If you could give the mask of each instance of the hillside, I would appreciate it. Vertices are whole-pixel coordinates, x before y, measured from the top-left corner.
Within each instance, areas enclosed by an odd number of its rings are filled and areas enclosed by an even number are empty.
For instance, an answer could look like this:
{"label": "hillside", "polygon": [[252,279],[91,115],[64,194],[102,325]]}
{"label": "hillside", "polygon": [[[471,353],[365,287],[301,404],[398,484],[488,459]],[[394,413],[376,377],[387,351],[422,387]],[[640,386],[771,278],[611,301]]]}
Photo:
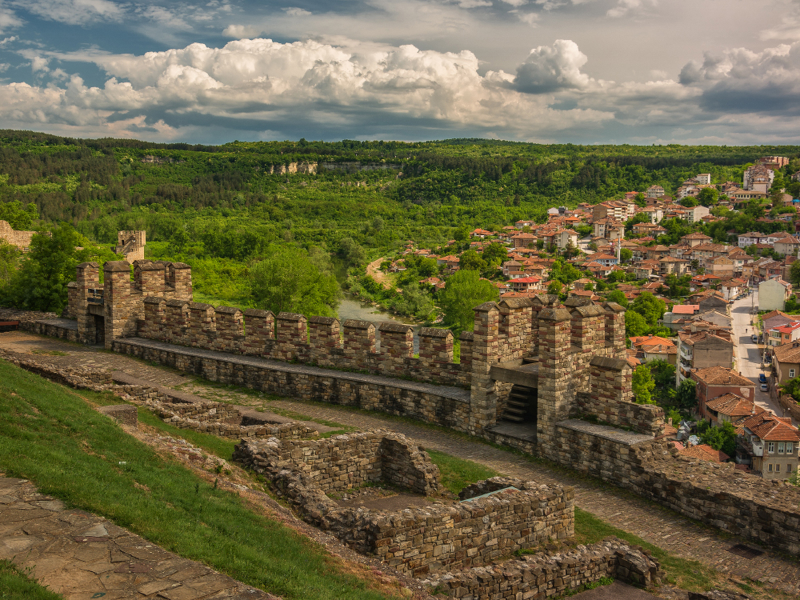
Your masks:
{"label": "hillside", "polygon": [[547,207],[594,203],[658,183],[669,193],[697,172],[709,172],[715,182],[740,181],[744,166],[761,155],[774,154],[797,157],[799,146],[615,146],[545,145],[471,139],[418,143],[388,142],[234,142],[220,146],[196,146],[109,139],[89,140],[62,138],[34,132],[0,131],[0,202],[35,203],[40,217],[34,228],[66,221],[91,240],[106,246],[114,244],[117,230],[146,229],[148,257],[184,260],[193,264],[199,297],[242,304],[248,300],[245,279],[248,265],[272,244],[296,243],[304,247],[319,246],[333,256],[337,277],[344,282],[346,269],[379,258],[411,239],[423,247],[437,247],[455,236],[457,231],[477,227],[498,229],[519,219],[544,220]]}

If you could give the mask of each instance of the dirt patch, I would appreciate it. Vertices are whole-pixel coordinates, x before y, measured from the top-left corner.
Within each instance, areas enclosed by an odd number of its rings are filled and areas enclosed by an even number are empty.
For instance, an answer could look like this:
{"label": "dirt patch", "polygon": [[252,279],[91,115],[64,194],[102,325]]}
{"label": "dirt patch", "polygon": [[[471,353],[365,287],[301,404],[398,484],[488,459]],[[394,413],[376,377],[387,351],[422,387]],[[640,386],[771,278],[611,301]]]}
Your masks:
{"label": "dirt patch", "polygon": [[380,266],[386,257],[382,257],[368,264],[366,268],[366,273],[386,289],[391,289],[392,285],[387,275],[380,270]]}

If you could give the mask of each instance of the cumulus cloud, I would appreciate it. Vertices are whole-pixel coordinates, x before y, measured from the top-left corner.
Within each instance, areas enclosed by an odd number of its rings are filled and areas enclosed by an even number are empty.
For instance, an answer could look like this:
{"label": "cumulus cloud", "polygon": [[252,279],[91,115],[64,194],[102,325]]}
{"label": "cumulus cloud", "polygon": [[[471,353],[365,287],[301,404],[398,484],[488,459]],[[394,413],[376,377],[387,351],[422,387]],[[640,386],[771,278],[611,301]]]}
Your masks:
{"label": "cumulus cloud", "polygon": [[742,48],[732,49],[719,54],[706,53],[702,62],[693,60],[684,66],[680,74],[680,84],[702,90],[701,105],[708,110],[720,112],[790,114],[800,114],[795,101],[800,91],[800,43],[784,44],[758,52]]}
{"label": "cumulus cloud", "polygon": [[0,2],[0,33],[3,33],[11,29],[19,27],[23,25],[23,20],[17,16],[14,11],[4,6]]}
{"label": "cumulus cloud", "polygon": [[[512,89],[513,75],[496,70],[480,75],[478,59],[471,51],[437,52],[406,45],[356,54],[313,40],[283,44],[267,39],[235,40],[218,49],[195,43],[180,49],[136,55],[117,55],[95,52],[49,55],[50,60],[89,61],[105,71],[109,77],[103,86],[89,86],[76,74],[60,87],[52,81],[34,103],[30,101],[39,89],[20,85],[0,86],[0,119],[9,120],[9,110],[18,118],[48,119],[60,113],[59,123],[108,122],[141,114],[151,123],[157,114],[168,126],[173,121],[224,119],[258,124],[263,129],[278,129],[277,123],[294,121],[328,127],[363,127],[427,123],[443,128],[483,128],[494,131],[522,131],[533,137],[580,125],[590,127],[611,119],[613,113],[587,108],[553,110],[544,99]],[[4,94],[12,100],[8,109],[1,108]],[[24,112],[22,97],[30,104]]]}
{"label": "cumulus cloud", "polygon": [[607,16],[614,18],[622,17],[632,12],[638,11],[643,8],[648,4],[655,5],[657,0],[650,0],[649,2],[646,0],[617,0],[617,5],[607,11]]}
{"label": "cumulus cloud", "polygon": [[313,13],[307,10],[297,7],[287,7],[282,10],[288,15],[294,17],[300,17],[309,16],[313,14]]}
{"label": "cumulus cloud", "polygon": [[126,11],[119,5],[109,0],[17,0],[12,4],[41,18],[73,25],[82,25],[98,21],[120,21]]}
{"label": "cumulus cloud", "polygon": [[551,46],[542,46],[532,49],[526,60],[517,67],[517,72],[514,84],[517,90],[533,94],[551,93],[556,91],[568,89],[585,89],[592,83],[592,79],[580,70],[588,60],[587,56],[581,52],[575,41],[559,39]]}

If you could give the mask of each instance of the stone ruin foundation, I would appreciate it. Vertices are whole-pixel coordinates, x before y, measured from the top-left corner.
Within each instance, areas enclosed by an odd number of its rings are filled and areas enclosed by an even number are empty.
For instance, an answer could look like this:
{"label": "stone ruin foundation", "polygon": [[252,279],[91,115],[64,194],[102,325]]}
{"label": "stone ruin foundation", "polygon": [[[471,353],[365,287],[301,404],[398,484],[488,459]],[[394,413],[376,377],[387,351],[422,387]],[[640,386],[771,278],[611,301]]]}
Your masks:
{"label": "stone ruin foundation", "polygon": [[306,521],[332,533],[361,553],[376,556],[395,570],[419,576],[429,573],[484,565],[518,550],[535,546],[550,540],[563,540],[574,536],[574,493],[572,488],[511,480],[496,479],[467,488],[462,502],[410,508],[393,512],[339,506],[328,494],[378,482],[394,485],[427,496],[440,492],[439,472],[428,456],[403,435],[381,430],[337,436],[324,440],[281,441],[244,440],[235,448],[234,458],[267,477],[278,492],[289,500]]}

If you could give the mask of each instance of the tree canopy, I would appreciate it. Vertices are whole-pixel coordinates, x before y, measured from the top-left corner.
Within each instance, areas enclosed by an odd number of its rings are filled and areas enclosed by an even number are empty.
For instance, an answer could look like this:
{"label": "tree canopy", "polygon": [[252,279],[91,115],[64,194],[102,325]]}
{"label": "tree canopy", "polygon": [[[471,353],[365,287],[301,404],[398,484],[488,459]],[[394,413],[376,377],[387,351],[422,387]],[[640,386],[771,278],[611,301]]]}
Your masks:
{"label": "tree canopy", "polygon": [[474,327],[474,307],[482,303],[499,300],[499,291],[488,281],[480,279],[479,272],[472,270],[459,270],[447,280],[445,288],[439,292],[439,303],[444,313],[444,324],[453,330],[456,337],[463,331],[472,331]]}

